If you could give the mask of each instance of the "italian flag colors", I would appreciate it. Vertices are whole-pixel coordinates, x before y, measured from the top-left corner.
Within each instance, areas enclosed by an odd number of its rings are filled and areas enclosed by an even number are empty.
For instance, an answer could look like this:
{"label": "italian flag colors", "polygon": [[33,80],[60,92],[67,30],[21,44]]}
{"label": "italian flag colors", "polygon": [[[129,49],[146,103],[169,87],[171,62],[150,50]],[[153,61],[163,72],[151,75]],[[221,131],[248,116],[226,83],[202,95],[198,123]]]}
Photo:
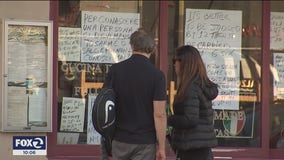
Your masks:
{"label": "italian flag colors", "polygon": [[223,120],[223,124],[225,129],[232,135],[234,135],[234,136],[239,134],[243,128],[245,123],[245,116],[241,117],[241,118],[237,116],[232,116],[231,118],[227,120]]}

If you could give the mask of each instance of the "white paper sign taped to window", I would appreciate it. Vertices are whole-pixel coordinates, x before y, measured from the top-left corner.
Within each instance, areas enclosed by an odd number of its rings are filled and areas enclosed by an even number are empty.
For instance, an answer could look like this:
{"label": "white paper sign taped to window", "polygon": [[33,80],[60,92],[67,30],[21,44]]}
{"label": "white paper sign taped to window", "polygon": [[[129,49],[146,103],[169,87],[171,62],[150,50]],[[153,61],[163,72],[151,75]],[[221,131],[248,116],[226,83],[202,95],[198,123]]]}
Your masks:
{"label": "white paper sign taped to window", "polygon": [[81,28],[75,28],[63,27],[59,27],[58,30],[58,52],[58,56],[59,60],[64,61],[80,61],[80,55],[81,45],[80,39],[81,41]]}
{"label": "white paper sign taped to window", "polygon": [[130,35],[139,28],[140,22],[139,13],[132,13],[110,12],[95,12],[83,11],[81,23],[82,37],[81,41],[82,43],[81,62],[102,63],[116,63],[124,60],[130,57],[132,53],[131,48],[129,41]]}
{"label": "white paper sign taped to window", "polygon": [[213,109],[222,109],[239,110],[239,91],[240,71],[241,49],[242,27],[242,12],[240,11],[195,9],[186,9],[186,13],[184,37],[185,37],[184,41],[185,45],[191,45],[197,48],[200,52],[205,64],[209,78],[219,85],[219,96],[213,101]]}
{"label": "white paper sign taped to window", "polygon": [[270,47],[271,49],[280,50],[284,49],[284,17],[284,13],[282,12],[271,12],[270,19]]}
{"label": "white paper sign taped to window", "polygon": [[79,132],[83,132],[84,123],[85,111],[85,99],[78,98],[64,97],[63,98],[62,107],[61,120],[60,131]]}

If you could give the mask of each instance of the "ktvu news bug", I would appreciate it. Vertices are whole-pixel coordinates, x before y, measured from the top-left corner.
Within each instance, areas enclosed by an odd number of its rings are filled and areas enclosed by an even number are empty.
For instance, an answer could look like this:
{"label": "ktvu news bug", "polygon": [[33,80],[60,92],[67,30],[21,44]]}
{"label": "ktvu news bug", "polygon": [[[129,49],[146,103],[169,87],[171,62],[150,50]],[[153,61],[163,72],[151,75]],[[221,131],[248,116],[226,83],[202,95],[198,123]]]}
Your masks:
{"label": "ktvu news bug", "polygon": [[46,155],[46,136],[13,136],[13,155]]}

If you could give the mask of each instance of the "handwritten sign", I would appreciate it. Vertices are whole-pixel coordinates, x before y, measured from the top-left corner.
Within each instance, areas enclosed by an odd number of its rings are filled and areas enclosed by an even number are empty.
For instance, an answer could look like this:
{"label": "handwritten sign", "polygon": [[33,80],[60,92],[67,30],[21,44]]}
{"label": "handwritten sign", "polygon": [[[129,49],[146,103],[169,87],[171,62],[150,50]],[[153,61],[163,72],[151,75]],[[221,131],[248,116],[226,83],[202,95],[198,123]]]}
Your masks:
{"label": "handwritten sign", "polygon": [[58,132],[57,135],[57,143],[60,144],[77,144],[78,142],[79,137],[80,133],[72,133]]}
{"label": "handwritten sign", "polygon": [[279,50],[284,49],[284,30],[284,13],[282,12],[271,12],[270,19],[270,48],[272,49]]}
{"label": "handwritten sign", "polygon": [[88,121],[87,138],[87,144],[95,144],[99,145],[100,144],[100,140],[101,136],[94,128],[92,118],[92,114],[93,106],[96,96],[91,94],[89,94],[88,97]]}
{"label": "handwritten sign", "polygon": [[58,32],[59,39],[58,40],[59,45],[58,52],[59,60],[64,61],[80,61],[80,52],[81,28],[75,28],[59,27]]}
{"label": "handwritten sign", "polygon": [[184,38],[185,45],[191,45],[196,47],[200,52],[205,63],[208,75],[212,80],[220,86],[220,90],[219,95],[216,99],[213,104],[214,109],[222,109],[239,110],[239,91],[240,69],[241,48],[242,18],[242,11],[215,10],[195,9],[186,9],[185,32],[185,40]]}
{"label": "handwritten sign", "polygon": [[82,132],[83,132],[84,121],[85,105],[85,99],[77,98],[63,97],[62,108],[61,120],[60,131]]}
{"label": "handwritten sign", "polygon": [[[274,53],[273,56],[273,63],[276,70],[277,70],[278,76],[274,76],[274,88],[273,86],[274,92],[274,96],[278,98],[279,99],[284,99],[284,53]],[[278,78],[275,78],[276,77]]]}
{"label": "handwritten sign", "polygon": [[104,63],[116,63],[124,60],[130,57],[131,53],[131,48],[129,44],[129,38],[132,33],[139,28],[139,15],[138,13],[100,12],[93,12],[83,11],[82,14],[81,28],[82,32],[82,43],[81,62]]}

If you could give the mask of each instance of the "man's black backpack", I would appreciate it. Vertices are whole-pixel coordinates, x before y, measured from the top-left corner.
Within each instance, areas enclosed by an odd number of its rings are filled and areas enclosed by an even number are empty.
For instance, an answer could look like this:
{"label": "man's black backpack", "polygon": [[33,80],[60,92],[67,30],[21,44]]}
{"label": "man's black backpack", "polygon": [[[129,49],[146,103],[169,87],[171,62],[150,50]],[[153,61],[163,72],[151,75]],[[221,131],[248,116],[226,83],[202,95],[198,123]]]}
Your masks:
{"label": "man's black backpack", "polygon": [[94,102],[92,113],[92,117],[93,125],[95,129],[102,137],[102,145],[105,146],[106,152],[107,150],[108,155],[111,155],[111,144],[115,129],[115,118],[116,118],[115,114],[116,110],[115,105],[115,99],[116,99],[114,90],[112,88],[106,87],[99,92]]}

